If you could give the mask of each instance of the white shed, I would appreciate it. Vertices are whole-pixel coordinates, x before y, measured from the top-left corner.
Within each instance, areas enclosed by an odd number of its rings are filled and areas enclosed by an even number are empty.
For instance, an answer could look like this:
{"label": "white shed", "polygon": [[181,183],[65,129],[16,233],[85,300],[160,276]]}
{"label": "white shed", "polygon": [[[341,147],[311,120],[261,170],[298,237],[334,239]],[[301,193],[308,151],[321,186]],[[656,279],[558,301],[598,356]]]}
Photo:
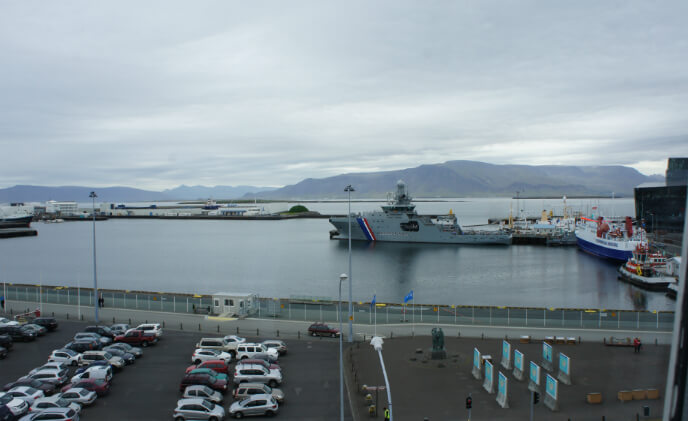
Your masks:
{"label": "white shed", "polygon": [[242,316],[249,315],[257,311],[259,303],[257,294],[247,293],[218,292],[212,295],[213,303],[213,314],[227,316]]}

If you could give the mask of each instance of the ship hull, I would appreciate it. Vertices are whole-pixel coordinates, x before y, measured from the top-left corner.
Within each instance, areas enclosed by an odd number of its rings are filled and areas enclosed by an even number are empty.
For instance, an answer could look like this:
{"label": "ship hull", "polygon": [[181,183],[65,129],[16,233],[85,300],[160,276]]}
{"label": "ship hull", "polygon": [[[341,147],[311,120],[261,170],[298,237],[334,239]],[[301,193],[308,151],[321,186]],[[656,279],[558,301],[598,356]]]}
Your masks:
{"label": "ship hull", "polygon": [[645,289],[653,291],[668,291],[668,286],[677,282],[674,278],[666,276],[656,277],[648,277],[639,275],[628,270],[625,266],[621,266],[618,270],[619,274],[619,279]]}
{"label": "ship hull", "polygon": [[13,228],[29,228],[33,217],[31,214],[26,216],[18,217],[12,217],[0,219],[0,229]]}
{"label": "ship hull", "polygon": [[[358,241],[372,241],[418,243],[472,244],[484,244],[507,245],[511,244],[511,235],[499,232],[473,233],[460,232],[431,222],[429,218],[419,218],[409,219],[403,216],[391,216],[380,213],[376,213],[369,215],[351,216],[351,239]],[[337,233],[331,237],[334,239],[348,239],[348,217],[332,217],[329,222],[336,228]],[[413,230],[405,231],[399,227],[402,223],[409,227],[410,221],[414,221]]]}

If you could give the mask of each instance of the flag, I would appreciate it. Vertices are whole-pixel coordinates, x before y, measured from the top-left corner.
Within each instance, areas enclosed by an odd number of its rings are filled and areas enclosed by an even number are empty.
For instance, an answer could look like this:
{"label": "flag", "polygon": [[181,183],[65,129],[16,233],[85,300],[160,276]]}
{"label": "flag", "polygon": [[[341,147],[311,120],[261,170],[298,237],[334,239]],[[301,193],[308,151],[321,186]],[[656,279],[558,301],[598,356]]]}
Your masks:
{"label": "flag", "polygon": [[413,300],[413,290],[411,290],[404,298],[404,303],[406,303],[411,300]]}
{"label": "flag", "polygon": [[376,294],[375,294],[371,302],[371,308],[375,306],[376,302]]}

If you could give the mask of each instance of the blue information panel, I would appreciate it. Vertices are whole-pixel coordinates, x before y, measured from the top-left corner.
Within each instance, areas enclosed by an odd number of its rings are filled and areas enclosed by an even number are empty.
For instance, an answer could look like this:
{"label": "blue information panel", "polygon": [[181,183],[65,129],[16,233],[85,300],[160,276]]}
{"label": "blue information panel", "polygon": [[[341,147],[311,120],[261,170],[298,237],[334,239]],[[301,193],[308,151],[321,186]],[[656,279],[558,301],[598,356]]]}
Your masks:
{"label": "blue information panel", "polygon": [[478,349],[476,348],[474,348],[474,356],[473,363],[474,367],[480,369],[480,363],[481,355]]}
{"label": "blue information panel", "polygon": [[493,368],[492,364],[488,361],[486,361],[485,364],[485,379],[490,380],[491,383],[493,380]]}
{"label": "blue information panel", "polygon": [[503,341],[502,354],[502,361],[510,361],[511,347],[510,343],[506,342],[508,341]]}
{"label": "blue information panel", "polygon": [[514,367],[523,373],[524,369],[523,355],[520,351],[516,350],[514,352]]}
{"label": "blue information panel", "polygon": [[539,386],[540,384],[540,367],[536,364],[534,362],[530,361],[530,372],[529,376],[531,381],[537,385]]}
{"label": "blue information panel", "polygon": [[557,380],[552,377],[549,373],[546,377],[546,393],[554,399],[556,400],[557,399],[558,391],[558,384]]}
{"label": "blue information panel", "polygon": [[567,375],[570,375],[570,361],[569,357],[562,353],[560,353],[559,356],[559,371]]}
{"label": "blue information panel", "polygon": [[502,395],[506,395],[507,391],[507,378],[500,370],[498,378],[498,393]]}
{"label": "blue information panel", "polygon": [[543,355],[542,357],[544,361],[547,361],[551,363],[553,361],[552,356],[552,346],[545,342],[543,342]]}

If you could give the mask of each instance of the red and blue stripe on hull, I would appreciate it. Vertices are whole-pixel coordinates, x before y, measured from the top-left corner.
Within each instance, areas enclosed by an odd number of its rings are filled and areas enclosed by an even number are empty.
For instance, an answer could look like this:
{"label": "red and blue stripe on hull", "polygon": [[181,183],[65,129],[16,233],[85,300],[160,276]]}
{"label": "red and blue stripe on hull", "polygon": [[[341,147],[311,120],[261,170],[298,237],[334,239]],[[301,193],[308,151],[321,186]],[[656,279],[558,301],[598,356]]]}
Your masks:
{"label": "red and blue stripe on hull", "polygon": [[375,235],[374,234],[366,218],[358,217],[357,221],[363,233],[369,242],[370,241],[376,241]]}

